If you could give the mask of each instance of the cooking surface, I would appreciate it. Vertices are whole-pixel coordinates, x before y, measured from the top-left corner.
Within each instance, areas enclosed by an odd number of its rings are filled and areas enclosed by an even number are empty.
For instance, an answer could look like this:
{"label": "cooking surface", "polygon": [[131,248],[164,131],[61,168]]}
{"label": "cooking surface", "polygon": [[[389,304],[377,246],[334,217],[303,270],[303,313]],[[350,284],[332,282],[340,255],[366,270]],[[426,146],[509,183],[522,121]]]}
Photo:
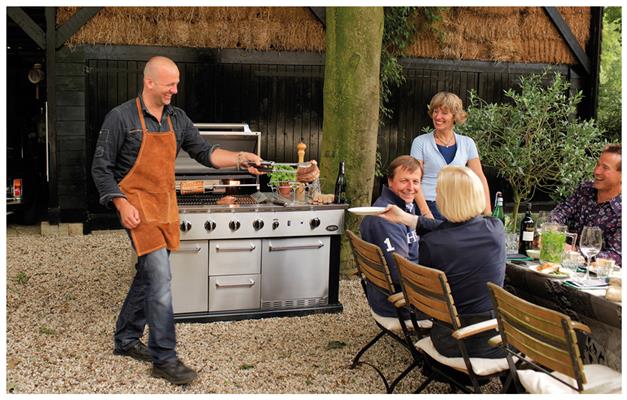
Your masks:
{"label": "cooking surface", "polygon": [[[222,194],[204,193],[202,194],[194,194],[182,195],[177,197],[177,201],[179,206],[192,206],[203,205],[210,206],[217,205],[218,200],[226,196]],[[235,197],[235,201],[234,205],[253,205],[258,203],[252,196],[248,195],[231,195],[231,197]]]}

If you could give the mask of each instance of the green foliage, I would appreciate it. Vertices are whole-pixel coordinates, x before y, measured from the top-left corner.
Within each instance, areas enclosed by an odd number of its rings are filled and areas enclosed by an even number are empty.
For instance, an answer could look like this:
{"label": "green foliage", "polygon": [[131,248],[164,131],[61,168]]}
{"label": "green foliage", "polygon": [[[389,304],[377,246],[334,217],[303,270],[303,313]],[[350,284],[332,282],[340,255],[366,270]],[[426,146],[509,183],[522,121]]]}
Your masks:
{"label": "green foliage", "polygon": [[[621,28],[620,7],[609,7],[605,10],[603,23],[600,74],[599,96],[598,103],[597,116],[598,126],[605,131],[606,136],[610,142],[620,142],[621,136],[622,100],[621,99],[622,88],[621,61]],[[618,16],[611,10],[618,8]]]}
{"label": "green foliage", "polygon": [[277,166],[273,168],[273,172],[270,173],[270,180],[269,182],[271,185],[278,186],[279,183],[284,182],[289,182],[295,180],[296,172],[296,168],[289,166]]}
{"label": "green foliage", "polygon": [[520,93],[510,89],[504,93],[511,101],[507,103],[488,104],[471,91],[467,122],[457,127],[459,131],[473,138],[480,152],[482,163],[498,170],[497,174],[511,184],[514,199],[513,221],[515,227],[520,202],[531,199],[536,190],[547,191],[556,202],[571,194],[581,181],[591,176],[597,157],[604,144],[601,132],[592,121],[580,121],[574,116],[576,109],[582,98],[581,92],[568,96],[569,83],[557,72],[551,74],[549,70],[542,73],[520,78]]}
{"label": "green foliage", "polygon": [[22,271],[21,271],[16,274],[15,279],[16,283],[24,285],[25,284],[29,281],[30,277],[29,275]]}
{"label": "green foliage", "polygon": [[398,57],[402,56],[406,47],[410,45],[413,39],[416,29],[415,21],[416,7],[384,7],[384,28],[381,54],[380,75],[380,111],[381,117],[389,118],[392,116],[392,110],[386,107],[389,101],[392,93],[392,88],[400,86],[405,80],[403,69],[398,60]]}

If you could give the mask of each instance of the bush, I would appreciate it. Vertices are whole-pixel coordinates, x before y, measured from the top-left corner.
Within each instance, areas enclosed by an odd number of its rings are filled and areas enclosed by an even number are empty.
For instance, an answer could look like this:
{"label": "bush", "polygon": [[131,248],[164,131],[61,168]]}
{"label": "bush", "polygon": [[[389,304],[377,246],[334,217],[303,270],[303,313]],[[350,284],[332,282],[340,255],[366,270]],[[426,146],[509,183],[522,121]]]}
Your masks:
{"label": "bush", "polygon": [[455,129],[475,139],[483,164],[495,168],[498,174],[512,186],[514,207],[512,211],[515,226],[520,203],[531,199],[537,189],[547,192],[554,200],[558,201],[571,194],[583,179],[591,176],[596,160],[604,143],[601,132],[592,121],[580,121],[575,116],[576,108],[583,96],[580,91],[572,95],[568,95],[570,84],[558,73],[547,72],[520,77],[520,93],[510,89],[504,93],[511,101],[507,103],[488,104],[471,91],[467,122]]}
{"label": "bush", "polygon": [[622,103],[621,98],[622,89],[621,68],[621,27],[620,10],[617,19],[612,17],[611,9],[617,7],[611,7],[606,9],[603,24],[603,30],[600,71],[599,84],[599,96],[597,114],[598,126],[605,131],[605,135],[610,142],[620,142],[621,134]]}

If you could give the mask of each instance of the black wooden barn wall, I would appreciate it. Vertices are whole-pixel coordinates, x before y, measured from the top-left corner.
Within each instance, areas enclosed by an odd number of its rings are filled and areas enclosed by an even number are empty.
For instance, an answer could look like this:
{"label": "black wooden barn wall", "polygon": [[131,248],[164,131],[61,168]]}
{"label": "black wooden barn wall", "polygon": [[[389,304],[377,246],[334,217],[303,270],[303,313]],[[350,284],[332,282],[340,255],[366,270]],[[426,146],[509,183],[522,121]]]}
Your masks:
{"label": "black wooden barn wall", "polygon": [[[96,140],[103,118],[110,109],[136,95],[141,89],[141,75],[145,61],[153,54],[167,55],[176,61],[181,73],[181,82],[174,104],[184,109],[194,122],[246,122],[254,130],[262,133],[261,155],[264,159],[279,161],[296,161],[296,143],[302,140],[308,145],[306,158],[318,159],[322,136],[322,112],[324,55],[309,53],[250,52],[231,50],[183,49],[121,46],[79,46],[71,51],[65,48],[58,53],[57,70],[57,129],[58,189],[62,220],[86,221],[87,229],[117,225],[111,210],[106,210],[98,204],[98,196],[90,176],[90,167]],[[406,69],[406,83],[394,93],[391,106],[395,111],[392,119],[384,122],[379,133],[379,148],[384,166],[396,156],[408,153],[413,139],[422,128],[431,125],[425,107],[433,94],[442,90],[457,92],[466,104],[468,90],[476,89],[480,97],[488,101],[504,101],[503,90],[515,86],[519,75],[540,72],[547,66],[543,64],[518,64],[459,61],[408,59],[402,61]],[[557,70],[566,75],[576,90],[580,85],[580,78],[569,68],[561,65]]]}

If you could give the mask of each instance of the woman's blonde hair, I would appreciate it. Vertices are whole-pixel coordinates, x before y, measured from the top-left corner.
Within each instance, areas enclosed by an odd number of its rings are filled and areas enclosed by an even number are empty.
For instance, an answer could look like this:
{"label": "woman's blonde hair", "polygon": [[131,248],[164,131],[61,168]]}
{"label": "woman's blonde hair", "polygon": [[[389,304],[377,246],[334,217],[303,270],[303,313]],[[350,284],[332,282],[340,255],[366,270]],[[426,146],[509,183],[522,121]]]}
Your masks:
{"label": "woman's blonde hair", "polygon": [[484,189],[480,179],[472,170],[464,166],[449,166],[442,167],[438,175],[436,186],[436,201],[437,207],[441,214],[448,220],[452,222],[462,222],[467,221],[481,214],[486,207],[486,202]]}
{"label": "woman's blonde hair", "polygon": [[468,114],[464,110],[462,100],[455,94],[448,92],[442,91],[433,96],[428,107],[428,115],[432,118],[433,111],[437,108],[442,108],[452,113],[454,117],[455,124],[461,124],[465,122]]}

